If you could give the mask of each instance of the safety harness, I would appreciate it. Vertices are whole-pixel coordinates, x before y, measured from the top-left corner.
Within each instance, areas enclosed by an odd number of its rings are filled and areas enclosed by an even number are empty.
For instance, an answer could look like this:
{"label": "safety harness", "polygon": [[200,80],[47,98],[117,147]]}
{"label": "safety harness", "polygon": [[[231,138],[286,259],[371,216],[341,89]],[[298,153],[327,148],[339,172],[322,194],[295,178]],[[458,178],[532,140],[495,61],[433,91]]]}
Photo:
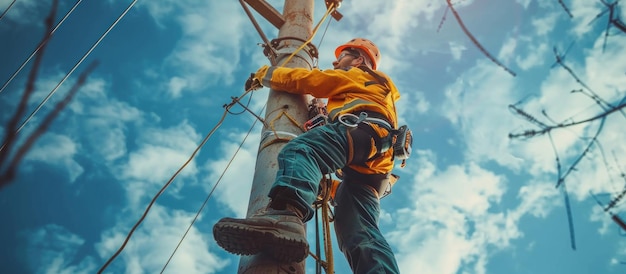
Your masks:
{"label": "safety harness", "polygon": [[[312,100],[309,106],[309,115],[310,119],[306,122],[303,127],[307,131],[315,127],[324,125],[329,122],[329,117],[334,122],[339,122],[350,128],[358,128],[364,130],[373,139],[377,149],[377,153],[362,163],[363,165],[381,156],[392,147],[394,152],[392,160],[402,160],[401,167],[406,166],[406,161],[410,156],[412,149],[412,133],[407,125],[403,125],[396,129],[392,125],[383,114],[370,111],[360,111],[358,115],[351,113],[343,113],[338,115],[341,111],[351,108],[357,105],[364,105],[373,104],[372,102],[361,99],[356,99],[348,103],[341,108],[335,109],[329,113],[322,100],[316,98]],[[376,79],[375,83],[383,85],[388,92],[385,96],[389,96],[390,92],[387,79],[381,76],[366,66],[359,66],[359,68],[371,75]],[[379,135],[370,124],[375,124],[387,130],[389,135],[381,137]]]}

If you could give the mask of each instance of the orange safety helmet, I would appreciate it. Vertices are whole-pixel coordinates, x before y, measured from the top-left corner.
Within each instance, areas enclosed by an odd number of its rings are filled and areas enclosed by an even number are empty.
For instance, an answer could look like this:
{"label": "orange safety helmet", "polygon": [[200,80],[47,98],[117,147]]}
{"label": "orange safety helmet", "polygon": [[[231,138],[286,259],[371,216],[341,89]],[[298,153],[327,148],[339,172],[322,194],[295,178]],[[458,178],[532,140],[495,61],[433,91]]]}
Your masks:
{"label": "orange safety helmet", "polygon": [[380,53],[378,47],[374,43],[367,39],[361,38],[355,38],[344,44],[337,47],[335,51],[336,58],[338,58],[342,51],[348,48],[354,48],[363,50],[368,56],[372,63],[372,70],[376,70],[380,61]]}

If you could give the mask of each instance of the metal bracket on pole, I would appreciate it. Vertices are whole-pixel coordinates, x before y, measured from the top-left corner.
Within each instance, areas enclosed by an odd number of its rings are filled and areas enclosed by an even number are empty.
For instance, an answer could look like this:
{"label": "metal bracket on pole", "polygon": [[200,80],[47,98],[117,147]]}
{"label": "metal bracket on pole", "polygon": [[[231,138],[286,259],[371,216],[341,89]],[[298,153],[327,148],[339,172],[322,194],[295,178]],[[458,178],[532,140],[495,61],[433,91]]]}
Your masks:
{"label": "metal bracket on pole", "polygon": [[325,3],[327,8],[330,7],[331,4],[334,4],[334,9],[331,13],[331,16],[337,21],[341,20],[343,16],[342,14],[337,11],[337,9],[341,6],[342,0],[325,0]]}
{"label": "metal bracket on pole", "polygon": [[254,9],[265,18],[272,24],[279,29],[285,24],[285,20],[281,14],[264,0],[243,0],[246,2]]}
{"label": "metal bracket on pole", "polygon": [[[299,48],[307,41],[296,37],[280,37],[282,38],[273,39],[271,42],[272,48],[276,49],[276,55],[277,53],[276,62],[278,65],[282,64],[283,59],[287,58],[292,55],[293,52],[295,52],[295,56],[299,57],[309,64],[314,60],[318,59],[318,50],[314,45],[310,43],[305,45],[305,46],[301,51],[295,51]],[[287,41],[284,43],[280,42]]]}

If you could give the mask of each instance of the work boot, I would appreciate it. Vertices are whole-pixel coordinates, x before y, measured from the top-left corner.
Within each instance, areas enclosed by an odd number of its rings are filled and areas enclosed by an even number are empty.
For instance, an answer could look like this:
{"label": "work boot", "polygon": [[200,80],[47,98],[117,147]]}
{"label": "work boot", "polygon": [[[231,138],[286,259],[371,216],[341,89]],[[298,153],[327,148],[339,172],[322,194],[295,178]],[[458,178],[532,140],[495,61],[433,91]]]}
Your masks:
{"label": "work boot", "polygon": [[303,214],[298,210],[290,205],[287,205],[285,209],[279,210],[268,207],[264,213],[245,219],[223,218],[214,225],[213,230],[213,234],[217,244],[229,252],[240,255],[253,255],[261,252],[265,253],[282,262],[299,262],[305,259],[308,254],[309,247],[306,239],[306,235],[302,219]]}

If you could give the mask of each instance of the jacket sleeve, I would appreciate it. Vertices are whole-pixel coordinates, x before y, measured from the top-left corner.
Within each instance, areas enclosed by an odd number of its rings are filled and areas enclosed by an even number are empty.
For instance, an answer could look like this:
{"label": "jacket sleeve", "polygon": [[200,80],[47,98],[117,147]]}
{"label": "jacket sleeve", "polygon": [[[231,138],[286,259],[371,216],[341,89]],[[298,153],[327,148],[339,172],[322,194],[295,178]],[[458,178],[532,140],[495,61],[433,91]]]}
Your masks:
{"label": "jacket sleeve", "polygon": [[265,76],[261,79],[263,86],[269,87],[273,89],[296,94],[309,94],[315,97],[322,98],[326,98],[349,90],[361,82],[365,82],[364,79],[360,79],[353,74],[351,75],[350,71],[338,70],[323,70],[315,69],[311,70],[303,68],[294,68],[274,67],[269,68]]}

